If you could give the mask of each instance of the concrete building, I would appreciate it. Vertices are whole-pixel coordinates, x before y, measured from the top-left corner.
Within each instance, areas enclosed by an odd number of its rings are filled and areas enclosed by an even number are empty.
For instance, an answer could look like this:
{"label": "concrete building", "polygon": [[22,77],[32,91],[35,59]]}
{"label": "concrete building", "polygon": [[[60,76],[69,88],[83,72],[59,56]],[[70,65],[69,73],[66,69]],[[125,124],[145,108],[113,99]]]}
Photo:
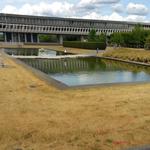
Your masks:
{"label": "concrete building", "polygon": [[145,30],[146,29],[150,29],[150,24],[146,23],[126,22],[116,21],[96,20],[83,19],[67,18],[48,17],[40,16],[30,16],[24,15],[6,14],[0,13],[0,32],[4,34],[4,41],[7,42],[13,42],[34,43],[38,43],[39,39],[38,35],[41,34],[50,34],[57,35],[58,41],[61,45],[62,44],[64,37],[69,35],[73,36],[77,36],[82,40],[84,40],[84,37],[88,35],[88,34],[93,28],[96,30],[97,34],[104,33],[108,34],[109,35],[115,32],[129,32],[133,30],[136,24],[141,24]]}

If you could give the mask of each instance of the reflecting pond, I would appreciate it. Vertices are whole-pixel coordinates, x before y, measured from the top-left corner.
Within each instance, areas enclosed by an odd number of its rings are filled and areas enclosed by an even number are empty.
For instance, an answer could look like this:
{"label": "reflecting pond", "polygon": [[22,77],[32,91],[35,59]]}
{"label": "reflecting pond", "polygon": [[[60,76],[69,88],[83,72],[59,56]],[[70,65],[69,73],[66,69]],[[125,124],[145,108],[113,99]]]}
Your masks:
{"label": "reflecting pond", "polygon": [[53,59],[20,59],[23,61],[27,64],[47,74],[52,78],[57,80],[69,86],[88,85],[100,84],[111,83],[120,83],[135,82],[139,82],[150,81],[150,68],[138,65],[131,64],[114,61],[92,57],[90,58],[73,58]]}
{"label": "reflecting pond", "polygon": [[50,56],[66,55],[70,55],[71,53],[61,51],[57,51],[49,49],[37,49],[29,48],[31,49],[27,48],[29,49],[25,48],[16,48],[12,49],[13,48],[9,49],[5,49],[5,52],[10,55],[14,55],[27,56],[44,56],[42,57],[47,56],[45,57]]}

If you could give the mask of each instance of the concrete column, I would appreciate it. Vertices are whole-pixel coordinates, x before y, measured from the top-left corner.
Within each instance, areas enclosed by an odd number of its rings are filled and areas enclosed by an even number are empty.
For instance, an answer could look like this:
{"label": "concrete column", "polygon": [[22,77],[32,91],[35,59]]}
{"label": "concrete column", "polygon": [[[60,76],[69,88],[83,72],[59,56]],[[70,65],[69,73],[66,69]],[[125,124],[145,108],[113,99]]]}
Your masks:
{"label": "concrete column", "polygon": [[12,31],[11,36],[11,42],[14,42],[14,35]]}
{"label": "concrete column", "polygon": [[18,42],[20,43],[21,42],[20,37],[20,33],[18,33]]}
{"label": "concrete column", "polygon": [[84,42],[84,36],[81,35],[81,42]]}
{"label": "concrete column", "polygon": [[12,42],[18,42],[18,33],[13,33],[13,37]]}
{"label": "concrete column", "polygon": [[62,44],[63,44],[63,35],[59,35],[59,43]]}
{"label": "concrete column", "polygon": [[39,36],[37,33],[37,43],[40,43]]}
{"label": "concrete column", "polygon": [[31,32],[31,43],[33,43],[33,34]]}
{"label": "concrete column", "polygon": [[2,33],[4,34],[4,39],[5,41],[3,42],[7,42],[7,37],[6,33]]}
{"label": "concrete column", "polygon": [[26,33],[24,33],[25,43],[27,43],[27,37]]}

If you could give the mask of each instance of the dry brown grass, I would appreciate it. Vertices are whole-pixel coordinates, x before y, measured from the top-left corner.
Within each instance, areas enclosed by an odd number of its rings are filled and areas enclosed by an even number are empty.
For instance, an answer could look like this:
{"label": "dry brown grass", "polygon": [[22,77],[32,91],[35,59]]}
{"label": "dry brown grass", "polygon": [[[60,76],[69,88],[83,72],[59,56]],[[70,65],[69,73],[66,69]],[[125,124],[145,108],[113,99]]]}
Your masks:
{"label": "dry brown grass", "polygon": [[150,89],[150,84],[129,85],[88,88],[82,89],[59,90],[54,87],[49,85],[44,81],[40,80],[29,71],[14,62],[8,58],[5,58],[5,62],[10,68],[0,68],[0,150],[15,150],[19,149],[26,150],[118,150],[122,148],[137,145],[150,144],[150,97],[149,93]]}
{"label": "dry brown grass", "polygon": [[125,60],[135,61],[139,62],[150,63],[150,51],[142,49],[136,49],[122,48],[118,48],[112,49],[114,48],[108,48],[108,49],[103,55],[103,56],[117,58]]}

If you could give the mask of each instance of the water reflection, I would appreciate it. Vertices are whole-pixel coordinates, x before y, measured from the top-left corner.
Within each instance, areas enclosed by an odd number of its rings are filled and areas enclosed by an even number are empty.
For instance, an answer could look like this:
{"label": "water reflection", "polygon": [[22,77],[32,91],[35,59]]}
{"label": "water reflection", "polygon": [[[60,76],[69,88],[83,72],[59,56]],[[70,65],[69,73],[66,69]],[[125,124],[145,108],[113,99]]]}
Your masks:
{"label": "water reflection", "polygon": [[140,66],[126,63],[122,63],[120,62],[107,60],[93,57],[89,58],[78,58],[52,59],[22,59],[22,62],[23,61],[31,66],[44,72],[48,74],[53,78],[62,82],[70,86],[81,85],[91,84],[108,83],[132,82],[145,81],[150,81],[150,71],[149,67]]}
{"label": "water reflection", "polygon": [[68,58],[64,58],[60,59],[20,59],[31,66],[40,70],[48,74],[51,73],[65,73],[83,71],[87,71],[98,70],[106,68],[105,63],[102,63],[101,59],[89,58],[80,58],[76,59]]}
{"label": "water reflection", "polygon": [[53,56],[66,55],[72,55],[72,53],[65,52],[61,51],[56,51],[48,49],[43,49],[45,50],[40,51],[42,50],[39,50],[39,56]]}
{"label": "water reflection", "polygon": [[27,56],[44,56],[42,57],[47,56],[45,57],[49,56],[53,56],[66,55],[70,55],[71,53],[59,51],[56,51],[48,49],[35,49],[29,48],[31,49],[27,48],[29,49],[23,48],[17,48],[11,49],[13,48],[9,49],[10,48],[6,49],[5,48],[5,52],[10,55],[14,55]]}
{"label": "water reflection", "polygon": [[18,48],[20,49],[14,48],[16,49],[5,49],[5,52],[10,55],[16,55],[29,56],[38,56],[39,52],[39,50],[37,49],[30,49]]}
{"label": "water reflection", "polygon": [[122,70],[126,70],[131,71],[134,75],[134,73],[137,74],[138,72],[142,72],[142,71],[147,73],[150,74],[150,67],[146,66],[139,65],[135,64],[133,64],[122,62],[110,60],[102,59],[103,63],[105,63],[107,67],[108,70],[114,69],[112,70],[118,70],[119,68],[120,72]]}

